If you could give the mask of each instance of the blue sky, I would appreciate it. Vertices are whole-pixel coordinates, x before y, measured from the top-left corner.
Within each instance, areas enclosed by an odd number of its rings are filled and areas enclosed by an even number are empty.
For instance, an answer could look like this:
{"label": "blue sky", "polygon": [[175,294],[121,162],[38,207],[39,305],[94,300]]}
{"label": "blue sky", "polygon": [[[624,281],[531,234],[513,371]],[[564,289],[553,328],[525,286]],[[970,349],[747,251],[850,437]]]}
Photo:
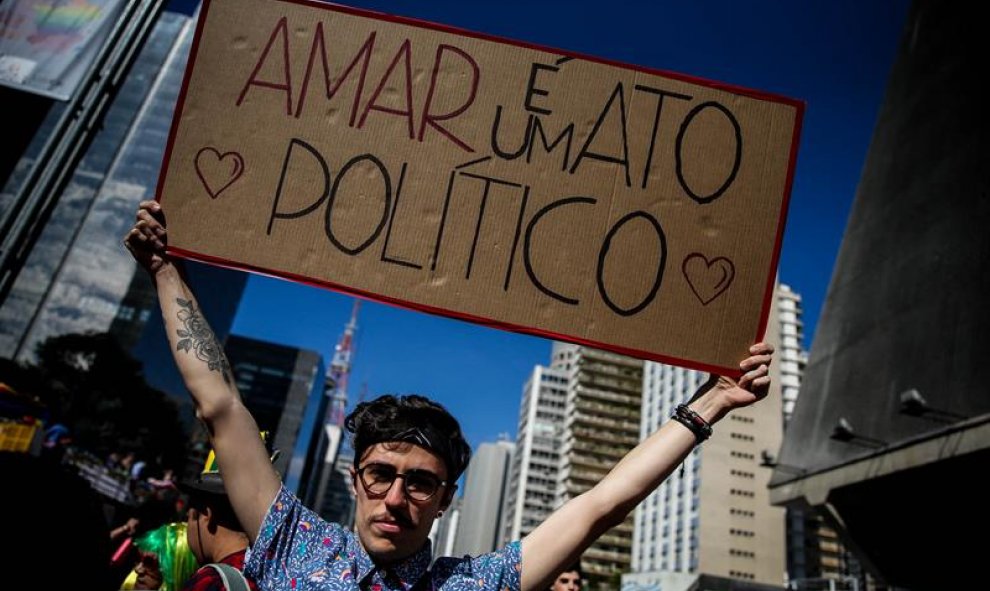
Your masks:
{"label": "blue sky", "polygon": [[[807,103],[791,203],[780,261],[780,278],[805,297],[806,346],[810,346],[909,5],[905,0],[817,0],[813,2],[728,1],[680,2],[437,1],[403,2],[382,0],[343,3],[641,65],[678,72],[789,96]],[[502,432],[514,437],[522,385],[534,365],[548,362],[551,342],[365,301],[362,308],[350,391],[352,403],[365,383],[369,397],[382,393],[425,393],[447,406],[461,421],[472,445],[493,440]],[[252,275],[234,323],[234,333],[320,351],[328,357],[350,314],[352,299],[332,292]]]}

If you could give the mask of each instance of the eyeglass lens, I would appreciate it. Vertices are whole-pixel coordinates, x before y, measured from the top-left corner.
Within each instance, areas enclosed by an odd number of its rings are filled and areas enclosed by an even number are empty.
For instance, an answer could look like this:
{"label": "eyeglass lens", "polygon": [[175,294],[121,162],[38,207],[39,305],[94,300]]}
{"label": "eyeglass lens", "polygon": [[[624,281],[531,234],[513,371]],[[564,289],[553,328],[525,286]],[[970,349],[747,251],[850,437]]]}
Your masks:
{"label": "eyeglass lens", "polygon": [[438,477],[430,472],[419,470],[412,470],[404,474],[399,474],[393,465],[372,463],[367,465],[361,469],[360,473],[363,485],[369,493],[378,495],[387,493],[397,478],[402,478],[404,490],[409,497],[415,500],[426,500],[433,496],[440,487],[442,483]]}

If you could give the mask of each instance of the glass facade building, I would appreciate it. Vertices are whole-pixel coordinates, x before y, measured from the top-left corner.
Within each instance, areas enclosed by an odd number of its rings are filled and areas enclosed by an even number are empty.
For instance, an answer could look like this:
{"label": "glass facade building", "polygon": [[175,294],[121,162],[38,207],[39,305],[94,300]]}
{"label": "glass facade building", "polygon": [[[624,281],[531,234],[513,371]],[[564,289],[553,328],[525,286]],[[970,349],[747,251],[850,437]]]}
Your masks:
{"label": "glass facade building", "polygon": [[[51,217],[0,311],[0,356],[30,362],[37,345],[49,338],[63,334],[110,331],[145,364],[146,376],[152,385],[184,399],[184,389],[173,365],[160,321],[147,322],[158,314],[152,285],[122,245],[122,237],[132,224],[139,201],[153,199],[171,122],[194,32],[195,20],[182,12],[163,12],[60,196]],[[189,264],[190,280],[200,297],[200,303],[219,338],[223,339],[231,326],[247,278],[243,273]],[[8,209],[64,107],[58,103],[51,111],[0,195],[0,213]]]}
{"label": "glass facade building", "polygon": [[273,447],[281,451],[274,465],[289,490],[298,494],[307,487],[313,467],[317,465],[316,456],[321,426],[328,400],[324,393],[324,366],[321,355],[317,352],[248,338],[230,334],[225,347],[237,386],[245,405],[256,420],[260,429],[270,433]]}

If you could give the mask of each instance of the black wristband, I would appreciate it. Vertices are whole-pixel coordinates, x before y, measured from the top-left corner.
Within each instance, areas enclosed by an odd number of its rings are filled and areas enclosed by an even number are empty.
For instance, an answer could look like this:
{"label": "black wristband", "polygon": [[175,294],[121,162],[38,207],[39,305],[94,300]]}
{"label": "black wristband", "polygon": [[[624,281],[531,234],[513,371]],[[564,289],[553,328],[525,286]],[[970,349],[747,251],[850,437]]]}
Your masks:
{"label": "black wristband", "polygon": [[696,437],[697,443],[701,443],[710,437],[712,433],[712,428],[710,424],[697,413],[682,403],[676,407],[671,419],[676,420],[690,430]]}

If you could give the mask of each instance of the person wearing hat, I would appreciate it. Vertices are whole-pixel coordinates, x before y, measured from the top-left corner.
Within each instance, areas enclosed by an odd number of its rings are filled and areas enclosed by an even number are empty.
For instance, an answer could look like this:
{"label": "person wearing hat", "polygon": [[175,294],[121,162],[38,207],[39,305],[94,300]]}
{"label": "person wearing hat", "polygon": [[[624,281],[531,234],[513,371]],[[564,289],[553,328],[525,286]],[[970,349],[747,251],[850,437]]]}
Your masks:
{"label": "person wearing hat", "polygon": [[629,453],[589,491],[561,506],[523,540],[513,542],[494,552],[475,557],[439,558],[431,565],[428,535],[433,523],[449,505],[470,452],[456,420],[441,405],[420,396],[383,397],[358,406],[345,422],[354,439],[355,458],[350,473],[357,502],[354,532],[323,520],[283,487],[257,435],[257,424],[242,402],[226,356],[202,314],[179,264],[167,255],[164,216],[160,204],[148,200],[139,206],[136,222],[124,239],[126,246],[154,281],[175,361],[192,396],[198,417],[207,425],[231,503],[252,544],[244,570],[265,590],[381,591],[546,591],[556,576],[607,530],[617,525],[676,469],[693,448],[711,434],[711,426],[734,409],[755,403],[767,395],[773,347],[763,343],[753,344],[735,376],[713,376],[671,419]]}
{"label": "person wearing hat", "polygon": [[183,587],[181,591],[257,591],[257,584],[242,573],[249,540],[230,503],[224,485],[223,479],[217,468],[214,454],[211,450],[204,471],[192,479],[180,482],[178,486],[189,498],[186,533],[189,547],[202,567],[191,576]]}

